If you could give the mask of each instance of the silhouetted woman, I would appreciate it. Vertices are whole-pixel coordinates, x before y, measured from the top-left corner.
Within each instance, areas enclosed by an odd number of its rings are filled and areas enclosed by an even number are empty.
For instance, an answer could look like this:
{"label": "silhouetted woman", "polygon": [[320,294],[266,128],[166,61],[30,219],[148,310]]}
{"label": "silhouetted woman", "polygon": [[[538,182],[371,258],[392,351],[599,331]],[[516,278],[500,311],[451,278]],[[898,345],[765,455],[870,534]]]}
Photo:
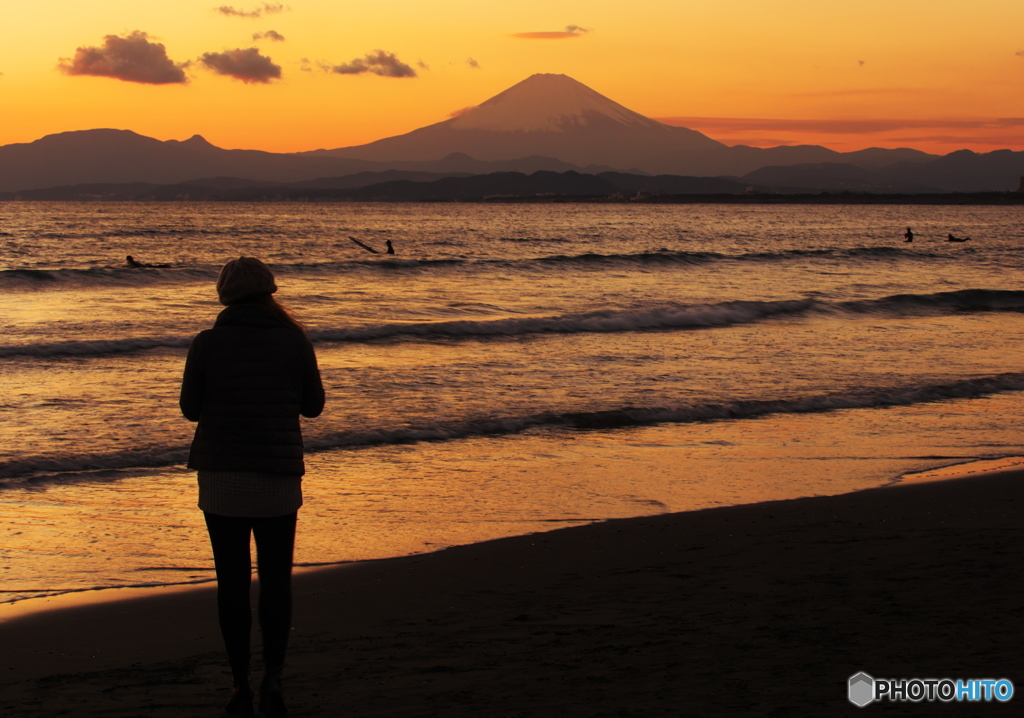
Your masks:
{"label": "silhouetted woman", "polygon": [[299,416],[317,417],[323,409],[325,397],[313,348],[303,328],[271,295],[278,290],[271,271],[258,259],[243,257],[225,264],[216,283],[219,299],[225,306],[212,327],[196,336],[187,355],[179,405],[186,418],[198,422],[187,465],[198,471],[199,507],[204,511],[213,552],[218,585],[217,600],[219,621],[234,682],[233,694],[225,709],[230,716],[253,716],[253,696],[250,680],[251,607],[248,599],[251,575],[250,534],[255,538],[260,591],[258,614],[263,642],[264,674],[260,690],[259,715],[276,718],[287,714],[281,691],[281,679],[291,621],[291,575],[297,512],[302,503],[301,478],[305,471]]}

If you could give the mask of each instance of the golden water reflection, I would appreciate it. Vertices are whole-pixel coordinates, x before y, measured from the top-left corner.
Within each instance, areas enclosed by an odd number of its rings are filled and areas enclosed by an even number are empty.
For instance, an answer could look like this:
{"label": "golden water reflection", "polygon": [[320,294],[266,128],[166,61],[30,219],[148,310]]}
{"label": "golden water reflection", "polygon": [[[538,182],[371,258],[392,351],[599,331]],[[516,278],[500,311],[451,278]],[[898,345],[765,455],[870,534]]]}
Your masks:
{"label": "golden water reflection", "polygon": [[[962,447],[990,446],[994,455],[1022,454],[1019,435],[998,419],[1019,406],[1020,394],[1003,394],[981,399],[821,414],[773,415],[754,420],[665,425],[605,431],[535,431],[519,435],[329,451],[309,456],[296,559],[299,565],[327,564],[433,551],[450,546],[616,518],[817,495],[837,494],[890,483],[906,473],[978,458]],[[195,506],[195,475],[181,468],[146,472],[106,472],[88,483],[48,484],[0,492],[0,537],[4,600],[43,595],[51,591],[208,581],[213,573],[201,514]]]}

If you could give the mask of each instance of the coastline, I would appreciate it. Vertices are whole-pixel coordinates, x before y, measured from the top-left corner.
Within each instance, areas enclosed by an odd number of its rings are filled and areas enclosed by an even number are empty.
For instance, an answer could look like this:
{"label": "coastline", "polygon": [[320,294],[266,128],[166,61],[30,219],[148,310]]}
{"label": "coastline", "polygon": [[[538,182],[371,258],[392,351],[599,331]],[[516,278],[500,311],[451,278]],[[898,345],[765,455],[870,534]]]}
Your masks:
{"label": "coastline", "polygon": [[280,204],[298,202],[365,204],[409,203],[414,204],[477,203],[482,204],[653,204],[886,205],[1011,206],[1024,204],[1024,192],[1017,190],[962,192],[883,193],[857,189],[792,191],[782,188],[777,191],[764,190],[750,193],[709,191],[703,193],[681,194],[646,192],[619,194],[558,193],[508,194],[429,195],[424,198],[423,192],[409,191],[408,195],[396,194],[393,185],[387,183],[356,189],[332,190],[293,189],[287,186],[227,191],[195,185],[146,185],[143,191],[129,185],[108,187],[105,194],[97,197],[94,185],[74,186],[0,193],[0,202],[89,202],[188,203],[192,202]]}
{"label": "coastline", "polygon": [[[1024,502],[1024,470],[1017,461],[1007,468],[974,462],[938,470],[961,478],[921,483],[913,481],[841,495],[787,500],[611,521],[445,549],[437,552],[297,573],[295,580],[296,614],[286,685],[294,716],[673,715],[680,711],[696,715],[846,715],[858,710],[846,700],[846,678],[859,671],[890,677],[1010,678],[1016,684],[1023,619],[1019,598],[1024,532],[1018,519]],[[0,665],[1,713],[12,718],[73,710],[77,716],[215,714],[228,685],[213,608],[213,587],[207,586],[30,615],[0,623],[6,665]],[[920,712],[922,706],[889,704],[887,711]]]}

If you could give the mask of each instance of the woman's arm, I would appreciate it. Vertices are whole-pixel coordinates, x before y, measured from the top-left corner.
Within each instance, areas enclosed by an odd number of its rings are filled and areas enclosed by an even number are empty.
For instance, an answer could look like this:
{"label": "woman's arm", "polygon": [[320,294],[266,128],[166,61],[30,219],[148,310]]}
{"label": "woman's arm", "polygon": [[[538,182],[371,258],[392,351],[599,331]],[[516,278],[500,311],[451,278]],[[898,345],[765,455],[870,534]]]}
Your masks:
{"label": "woman's arm", "polygon": [[303,378],[302,383],[303,387],[300,408],[300,412],[304,417],[313,418],[318,416],[322,413],[325,403],[325,392],[320,375],[314,350],[311,343],[307,340],[303,352]]}
{"label": "woman's arm", "polygon": [[181,388],[179,403],[183,415],[191,421],[198,421],[202,412],[204,381],[201,354],[201,333],[191,343],[186,359]]}

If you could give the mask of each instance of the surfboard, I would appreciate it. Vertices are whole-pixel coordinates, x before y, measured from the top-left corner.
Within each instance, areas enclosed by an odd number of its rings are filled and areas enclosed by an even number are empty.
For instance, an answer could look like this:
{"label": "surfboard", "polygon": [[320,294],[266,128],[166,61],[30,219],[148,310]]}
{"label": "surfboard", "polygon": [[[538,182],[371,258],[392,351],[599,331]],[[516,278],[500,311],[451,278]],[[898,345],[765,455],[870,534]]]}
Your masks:
{"label": "surfboard", "polygon": [[355,238],[350,236],[349,239],[359,246],[368,251],[372,253],[379,253],[378,251],[367,245],[361,241]]}

